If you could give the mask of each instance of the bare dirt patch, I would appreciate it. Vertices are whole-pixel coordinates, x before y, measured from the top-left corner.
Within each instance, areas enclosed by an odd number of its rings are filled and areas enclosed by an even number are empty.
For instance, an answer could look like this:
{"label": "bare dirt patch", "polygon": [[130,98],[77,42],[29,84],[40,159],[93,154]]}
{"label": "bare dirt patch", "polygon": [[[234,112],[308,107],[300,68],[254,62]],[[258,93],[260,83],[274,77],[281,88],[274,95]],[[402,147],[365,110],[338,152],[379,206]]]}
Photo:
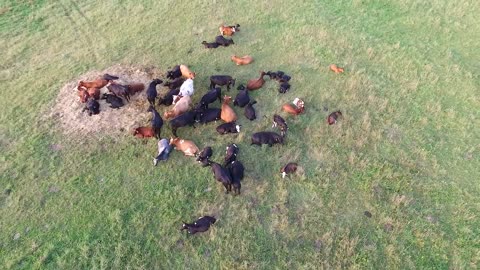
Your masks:
{"label": "bare dirt patch", "polygon": [[[133,128],[140,126],[150,126],[149,120],[152,116],[147,111],[149,105],[146,99],[146,89],[130,98],[130,102],[125,102],[125,106],[118,109],[112,109],[108,103],[104,100],[100,99],[100,114],[89,116],[87,112],[81,112],[86,105],[80,102],[76,88],[79,80],[89,81],[96,79],[106,73],[120,77],[116,82],[122,84],[143,83],[147,89],[149,83],[155,78],[159,78],[165,81],[164,72],[154,67],[142,67],[124,66],[116,65],[101,71],[91,71],[66,84],[60,91],[49,115],[54,121],[65,135],[74,136],[97,135],[114,135],[131,133]],[[167,87],[157,86],[157,91],[161,95],[167,91]],[[109,93],[105,86],[101,89],[101,93]]]}

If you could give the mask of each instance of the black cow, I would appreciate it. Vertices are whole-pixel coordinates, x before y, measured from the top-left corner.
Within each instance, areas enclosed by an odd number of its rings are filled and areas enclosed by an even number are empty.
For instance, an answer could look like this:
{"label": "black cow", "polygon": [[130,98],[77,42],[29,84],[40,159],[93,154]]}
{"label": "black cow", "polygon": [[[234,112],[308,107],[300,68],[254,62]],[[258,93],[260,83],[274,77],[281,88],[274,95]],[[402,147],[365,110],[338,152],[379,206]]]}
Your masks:
{"label": "black cow", "polygon": [[261,146],[263,144],[268,144],[270,147],[278,143],[282,144],[284,143],[284,139],[281,135],[274,132],[260,132],[252,134],[251,141],[252,146],[253,144]]}
{"label": "black cow", "polygon": [[182,225],[182,229],[180,230],[187,230],[189,234],[194,234],[199,232],[203,232],[207,231],[210,227],[210,226],[216,222],[216,218],[209,216],[204,216],[199,218],[196,222],[192,223],[185,223],[185,221]]}
{"label": "black cow", "polygon": [[232,183],[233,189],[235,194],[239,195],[240,194],[241,186],[241,181],[244,177],[244,171],[245,169],[243,165],[240,161],[234,161],[227,165],[232,181]]}
{"label": "black cow", "polygon": [[182,114],[171,120],[170,121],[170,127],[172,131],[172,134],[176,137],[178,137],[176,132],[178,128],[187,126],[187,125],[195,127],[194,124],[195,124],[195,120],[196,112],[193,111],[189,111]]}
{"label": "black cow", "polygon": [[210,78],[211,83],[210,85],[210,89],[213,89],[216,85],[223,86],[227,85],[227,90],[228,92],[230,90],[230,86],[234,87],[235,83],[236,80],[231,77],[232,76],[224,75],[212,75]]}

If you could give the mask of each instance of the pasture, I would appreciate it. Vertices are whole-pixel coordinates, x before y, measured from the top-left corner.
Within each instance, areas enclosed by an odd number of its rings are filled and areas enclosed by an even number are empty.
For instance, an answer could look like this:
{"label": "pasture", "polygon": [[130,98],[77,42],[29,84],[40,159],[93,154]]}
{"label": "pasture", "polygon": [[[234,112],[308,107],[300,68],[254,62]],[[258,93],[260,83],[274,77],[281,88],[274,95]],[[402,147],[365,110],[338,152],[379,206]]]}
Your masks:
{"label": "pasture", "polygon": [[[91,0],[25,1],[1,0],[0,6],[0,264],[3,269],[353,269],[478,269],[480,265],[480,61],[480,3],[472,0],[445,1],[389,0],[319,1],[153,1]],[[237,135],[217,135],[214,124],[179,130],[179,136],[195,141],[200,148],[209,145],[213,148],[213,160],[221,162],[227,143],[234,142],[241,148],[238,158],[247,167],[241,196],[225,195],[222,186],[214,180],[210,168],[202,168],[193,160],[174,150],[167,162],[154,167],[151,162],[156,153],[157,140],[140,140],[129,134],[65,134],[54,120],[48,117],[63,86],[94,70],[104,70],[115,65],[157,68],[164,71],[177,64],[186,64],[196,72],[194,103],[208,90],[210,75],[227,74],[235,77],[238,85],[258,76],[260,70],[283,70],[292,76],[290,92],[278,94],[278,83],[268,80],[262,89],[252,92],[258,119],[250,123],[236,107],[243,130]],[[306,114],[286,117],[290,129],[284,146],[250,146],[250,134],[271,129],[271,119],[283,104],[297,97],[305,100]],[[236,45],[206,50],[200,42],[213,42],[221,23],[241,25],[241,31],[233,36]],[[180,232],[182,220],[189,222],[208,214],[219,218],[208,232],[191,236]],[[302,166],[297,175],[283,179],[278,170],[290,160]],[[232,54],[253,56],[255,60],[251,65],[237,66],[229,60]],[[344,117],[335,125],[326,125],[327,114],[340,109]],[[333,63],[345,68],[344,74],[335,74],[327,68]],[[162,136],[171,136],[165,125]],[[236,95],[236,86],[229,94]]]}

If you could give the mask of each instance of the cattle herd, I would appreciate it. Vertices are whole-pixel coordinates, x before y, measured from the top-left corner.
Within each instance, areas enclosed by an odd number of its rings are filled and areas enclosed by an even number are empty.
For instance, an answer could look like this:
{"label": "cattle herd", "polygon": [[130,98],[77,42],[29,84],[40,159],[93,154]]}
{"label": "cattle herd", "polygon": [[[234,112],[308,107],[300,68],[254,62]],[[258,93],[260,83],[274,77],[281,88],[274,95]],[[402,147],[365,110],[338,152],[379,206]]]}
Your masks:
{"label": "cattle herd", "polygon": [[[225,95],[222,100],[222,86],[229,92],[231,87],[235,87],[236,79],[228,75],[211,75],[209,89],[195,106],[192,105],[192,97],[195,91],[194,86],[194,81],[196,74],[185,65],[177,65],[166,73],[167,82],[155,78],[147,87],[146,94],[149,105],[148,110],[152,115],[151,126],[134,128],[133,135],[139,138],[148,138],[155,137],[158,141],[158,153],[153,162],[155,166],[161,161],[167,160],[172,149],[183,152],[185,156],[193,156],[204,167],[210,166],[215,179],[223,185],[227,194],[231,192],[236,195],[240,195],[241,185],[245,169],[243,165],[237,158],[239,147],[233,143],[226,147],[226,155],[222,164],[210,160],[213,153],[212,148],[208,146],[201,151],[193,141],[178,137],[177,133],[179,128],[192,127],[197,123],[205,124],[221,120],[225,122],[216,127],[216,131],[220,134],[239,133],[242,127],[237,123],[238,117],[235,111],[230,105],[232,97]],[[90,115],[100,114],[100,105],[98,99],[105,99],[111,108],[118,109],[125,105],[133,95],[144,90],[145,86],[140,83],[136,83],[123,85],[116,82],[119,77],[105,73],[101,78],[91,81],[79,81],[77,88],[81,103],[86,103],[84,110]],[[233,106],[243,108],[245,117],[252,121],[256,119],[255,109],[253,105],[258,103],[250,98],[249,92],[257,90],[263,87],[266,76],[279,83],[279,94],[289,92],[291,76],[282,71],[261,71],[258,78],[251,79],[245,85],[241,84],[237,87],[238,93],[233,101]],[[289,128],[285,119],[278,114],[274,114],[272,128],[278,128],[281,132],[265,131],[253,133],[251,137],[251,145],[265,145],[283,144]],[[204,40],[202,44],[207,48],[226,47],[236,43],[232,40],[224,37],[233,35],[240,30],[240,24],[233,26],[223,26],[219,28],[221,35],[217,36],[214,42],[208,43]],[[206,231],[217,220],[213,217],[205,216],[192,223],[183,223],[182,228],[193,234]],[[305,105],[303,100],[296,97],[292,103],[283,104],[282,110],[288,114],[295,115],[305,114]],[[296,173],[298,163],[290,162],[281,168],[280,173],[284,179],[286,175]],[[253,62],[253,58],[249,56],[238,57],[234,55],[230,59],[238,65],[246,65]],[[167,122],[173,136],[170,140],[160,137],[164,126],[164,118]],[[342,114],[339,110],[330,114],[327,118],[328,125],[335,124]],[[162,85],[168,88],[168,92],[162,96],[158,95],[157,86]],[[329,68],[336,73],[342,73],[343,69],[333,64]],[[157,110],[161,105],[170,107],[163,113],[163,118]],[[217,100],[222,103],[220,108],[213,108],[209,106]],[[106,86],[108,92],[101,95],[100,90]]]}

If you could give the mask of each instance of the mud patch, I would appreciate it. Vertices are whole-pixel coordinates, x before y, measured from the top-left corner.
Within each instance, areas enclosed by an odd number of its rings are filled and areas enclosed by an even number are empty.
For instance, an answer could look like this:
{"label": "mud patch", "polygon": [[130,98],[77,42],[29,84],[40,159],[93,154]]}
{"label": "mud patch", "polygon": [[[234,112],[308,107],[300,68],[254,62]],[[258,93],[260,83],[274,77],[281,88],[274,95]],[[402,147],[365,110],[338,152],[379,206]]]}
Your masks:
{"label": "mud patch", "polygon": [[[146,99],[146,89],[141,92],[131,96],[130,102],[124,102],[126,105],[118,109],[112,109],[108,103],[104,100],[99,99],[100,107],[100,113],[97,115],[88,116],[87,112],[81,112],[86,105],[80,102],[76,87],[80,80],[88,81],[96,79],[107,73],[121,77],[116,82],[122,84],[143,83],[147,89],[149,82],[155,78],[159,78],[165,81],[164,72],[155,67],[149,66],[138,67],[117,65],[101,71],[91,71],[68,83],[60,90],[54,105],[48,115],[55,122],[59,129],[63,134],[71,136],[100,135],[107,135],[112,136],[131,133],[132,129],[139,126],[146,126],[150,125],[149,120],[151,116],[147,111],[149,105]],[[165,87],[157,86],[157,90],[161,96],[169,90]],[[101,94],[109,92],[105,87],[101,89]]]}

